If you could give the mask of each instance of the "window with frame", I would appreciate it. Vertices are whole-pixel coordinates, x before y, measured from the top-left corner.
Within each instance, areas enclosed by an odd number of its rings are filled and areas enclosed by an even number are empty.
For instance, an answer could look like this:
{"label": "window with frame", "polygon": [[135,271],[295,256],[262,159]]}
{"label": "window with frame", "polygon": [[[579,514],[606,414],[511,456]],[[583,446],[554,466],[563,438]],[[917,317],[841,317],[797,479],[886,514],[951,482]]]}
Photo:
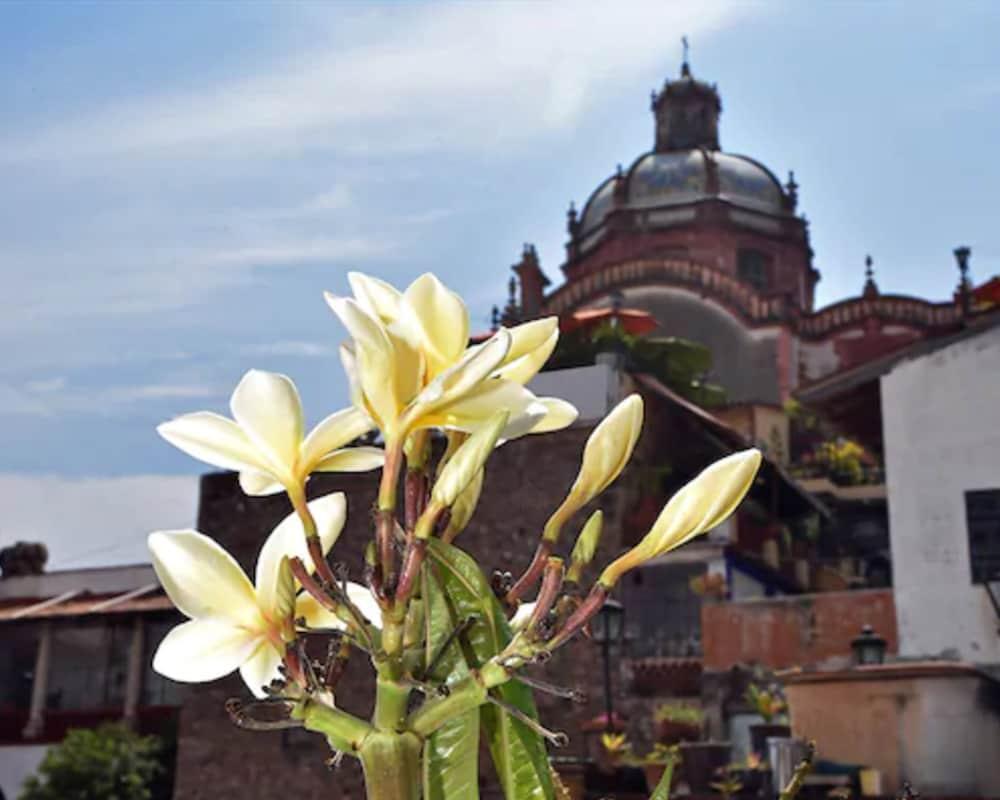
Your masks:
{"label": "window with frame", "polygon": [[738,249],[737,258],[737,271],[740,279],[748,283],[758,290],[764,290],[768,287],[771,259],[769,255],[758,250],[748,248]]}
{"label": "window with frame", "polygon": [[628,648],[632,658],[660,657],[687,657],[701,655],[701,600],[690,588],[691,578],[704,574],[704,563],[647,564],[632,572],[623,583],[622,601],[626,612],[626,625],[629,641]]}
{"label": "window with frame", "polygon": [[1000,489],[965,491],[965,500],[972,584],[978,584],[1000,580]]}

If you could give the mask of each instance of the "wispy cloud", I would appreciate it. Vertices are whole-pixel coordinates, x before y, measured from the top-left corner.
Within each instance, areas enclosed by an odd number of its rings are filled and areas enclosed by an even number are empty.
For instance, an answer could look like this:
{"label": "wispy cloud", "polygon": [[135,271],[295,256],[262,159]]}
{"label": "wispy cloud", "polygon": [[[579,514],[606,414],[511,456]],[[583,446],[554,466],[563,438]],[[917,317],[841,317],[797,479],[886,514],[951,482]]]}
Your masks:
{"label": "wispy cloud", "polygon": [[336,348],[320,344],[316,342],[288,340],[249,346],[241,349],[241,353],[251,356],[275,356],[303,358],[332,357],[336,356]]}
{"label": "wispy cloud", "polygon": [[[186,92],[166,92],[149,99],[110,105],[88,116],[60,121],[58,125],[1,142],[0,160],[69,160],[105,156],[244,156],[252,152],[277,152],[314,147],[359,153],[495,146],[572,124],[601,90],[625,77],[637,75],[664,57],[664,43],[685,33],[697,36],[716,29],[747,13],[746,5],[721,0],[684,4],[657,1],[638,3],[512,3],[435,5],[399,10],[384,18],[379,37],[332,53],[327,43],[278,63],[263,63],[258,74]],[[349,25],[340,7],[334,12]]]}
{"label": "wispy cloud", "polygon": [[153,383],[133,385],[115,385],[95,389],[91,387],[73,385],[63,377],[53,379],[29,381],[20,386],[10,382],[0,383],[0,415],[13,416],[50,417],[63,414],[93,413],[98,414],[114,414],[127,407],[150,402],[179,399],[211,399],[221,397],[224,391],[207,385],[176,383]]}

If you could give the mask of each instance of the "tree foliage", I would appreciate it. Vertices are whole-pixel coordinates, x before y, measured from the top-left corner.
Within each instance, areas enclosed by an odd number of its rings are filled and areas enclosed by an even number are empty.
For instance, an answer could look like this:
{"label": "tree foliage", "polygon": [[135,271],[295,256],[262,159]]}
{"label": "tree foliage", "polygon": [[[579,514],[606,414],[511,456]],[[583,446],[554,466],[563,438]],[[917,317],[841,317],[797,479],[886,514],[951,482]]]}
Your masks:
{"label": "tree foliage", "polygon": [[36,774],[27,780],[19,800],[152,800],[152,781],[163,771],[158,756],[161,749],[160,739],[150,736],[140,736],[122,725],[109,723],[94,729],[72,729],[63,741],[50,749],[43,759]]}

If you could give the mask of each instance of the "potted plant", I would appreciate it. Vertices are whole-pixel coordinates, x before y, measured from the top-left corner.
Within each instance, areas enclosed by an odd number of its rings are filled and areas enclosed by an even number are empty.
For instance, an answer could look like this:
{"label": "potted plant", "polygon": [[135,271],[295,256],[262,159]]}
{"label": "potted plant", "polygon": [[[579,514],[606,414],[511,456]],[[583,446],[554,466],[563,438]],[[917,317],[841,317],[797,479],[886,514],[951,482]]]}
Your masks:
{"label": "potted plant", "polygon": [[669,769],[672,773],[668,781],[671,787],[676,781],[678,776],[674,769],[681,759],[677,746],[668,746],[658,742],[651,751],[644,756],[639,756],[634,753],[625,734],[617,733],[606,733],[601,736],[601,743],[610,764],[615,767],[634,766],[643,768],[648,789],[652,791],[663,781],[665,772]]}
{"label": "potted plant", "polygon": [[767,689],[763,689],[751,682],[745,694],[745,699],[751,707],[763,720],[763,724],[750,725],[751,744],[753,751],[763,757],[767,755],[767,738],[772,737],[787,737],[791,735],[790,727],[783,721],[787,706],[778,686],[774,685]]}
{"label": "potted plant", "polygon": [[674,745],[684,742],[697,741],[701,739],[704,717],[704,713],[700,708],[688,705],[669,703],[665,703],[658,706],[654,712],[654,721],[656,725],[659,742],[665,745]]}

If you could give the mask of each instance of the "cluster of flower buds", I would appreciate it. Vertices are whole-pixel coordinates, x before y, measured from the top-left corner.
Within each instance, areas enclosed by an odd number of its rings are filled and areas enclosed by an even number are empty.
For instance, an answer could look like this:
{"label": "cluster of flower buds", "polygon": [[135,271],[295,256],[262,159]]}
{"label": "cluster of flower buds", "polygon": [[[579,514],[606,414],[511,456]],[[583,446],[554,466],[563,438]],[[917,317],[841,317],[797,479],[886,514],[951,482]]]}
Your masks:
{"label": "cluster of flower buds", "polygon": [[[350,384],[352,407],[333,413],[306,434],[298,392],[287,376],[257,371],[246,373],[231,397],[232,419],[206,412],[185,415],[159,426],[160,433],[180,449],[213,465],[238,471],[240,487],[251,496],[286,491],[295,512],[276,527],[260,551],[253,583],[223,548],[196,530],[157,532],[149,537],[154,566],[167,593],[189,620],[173,629],[157,650],[154,668],[179,681],[211,681],[237,669],[257,698],[296,701],[295,715],[320,706],[322,721],[311,721],[338,749],[351,749],[372,730],[426,736],[470,703],[499,702],[490,692],[526,663],[542,660],[587,625],[625,573],[717,526],[733,511],[752,483],[761,459],[756,449],[737,453],[710,466],[670,500],[641,542],[606,566],[586,593],[580,583],[598,548],[605,518],[600,510],[589,515],[566,559],[557,554],[564,529],[623,472],[643,428],[643,400],[636,394],[623,399],[590,434],[575,481],[544,527],[532,562],[520,576],[494,575],[493,587],[509,617],[511,635],[461,683],[436,675],[442,654],[475,620],[458,620],[448,637],[431,653],[427,628],[429,559],[449,551],[475,511],[484,483],[485,467],[495,448],[514,438],[558,430],[574,422],[578,412],[562,399],[538,397],[525,387],[551,355],[559,336],[556,317],[500,329],[484,342],[469,346],[469,315],[460,298],[427,273],[402,292],[377,279],[351,273],[352,297],[326,297],[351,337],[339,350]],[[366,551],[366,585],[351,583],[327,559],[345,524],[348,503],[339,492],[307,502],[305,486],[313,472],[370,471],[381,467],[372,538]],[[377,672],[379,697],[371,724],[334,712],[333,691],[351,647],[367,652]],[[308,658],[301,638],[308,632],[336,633],[325,662]],[[379,431],[382,447],[350,445],[371,430]],[[413,689],[425,695],[424,709],[410,710],[409,694]],[[233,708],[234,716],[246,720],[245,710]],[[521,602],[538,585],[533,602]]]}

